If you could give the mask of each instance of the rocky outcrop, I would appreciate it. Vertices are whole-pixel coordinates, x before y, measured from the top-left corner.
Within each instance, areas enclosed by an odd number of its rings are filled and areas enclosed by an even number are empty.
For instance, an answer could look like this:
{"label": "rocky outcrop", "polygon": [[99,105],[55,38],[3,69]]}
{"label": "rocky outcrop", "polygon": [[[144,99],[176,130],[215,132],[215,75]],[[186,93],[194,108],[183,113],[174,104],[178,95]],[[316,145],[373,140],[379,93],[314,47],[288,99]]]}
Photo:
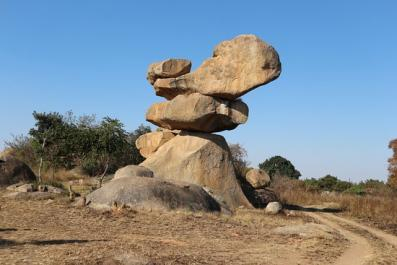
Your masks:
{"label": "rocky outcrop", "polygon": [[32,170],[23,162],[12,156],[4,155],[0,157],[0,186],[6,186],[17,183],[22,182],[32,182],[36,180],[36,177]]}
{"label": "rocky outcrop", "polygon": [[169,131],[158,131],[154,132],[151,132],[140,136],[136,141],[136,147],[138,148],[141,155],[146,158],[148,157],[155,152],[156,152],[159,147],[174,137],[175,135],[173,132]]}
{"label": "rocky outcrop", "polygon": [[220,211],[220,206],[212,197],[199,186],[193,184],[175,181],[165,180],[158,178],[136,177],[129,177],[114,180],[107,183],[102,187],[89,194],[86,199],[89,206],[98,209],[110,209],[113,204],[129,206],[135,208],[140,208],[150,210],[161,210],[184,209],[195,211]]}
{"label": "rocky outcrop", "polygon": [[231,101],[223,100],[203,95],[196,93],[188,95],[180,95],[169,101],[155,104],[150,107],[146,115],[146,119],[154,124],[163,128],[207,132],[214,132],[233,129],[247,121],[248,117],[248,106],[240,100]]}
{"label": "rocky outcrop", "polygon": [[129,165],[127,166],[126,166],[117,170],[114,175],[113,180],[120,179],[120,178],[137,177],[153,177],[153,172],[150,170],[142,166],[133,165]]}
{"label": "rocky outcrop", "polygon": [[[167,101],[152,105],[147,112],[146,120],[164,129],[163,131],[146,134],[137,139],[136,145],[140,152],[146,159],[141,165],[153,172],[153,178],[135,177],[139,173],[131,172],[116,174],[115,179],[90,195],[92,203],[109,206],[114,201],[136,205],[153,205],[157,207],[171,209],[182,207],[192,209],[209,210],[214,208],[212,198],[225,211],[233,210],[239,207],[264,207],[276,198],[273,192],[264,188],[267,184],[266,175],[260,172],[248,177],[249,181],[237,179],[229,148],[225,139],[221,136],[210,133],[234,129],[248,120],[248,107],[239,97],[254,89],[275,79],[280,75],[281,65],[277,51],[255,35],[240,35],[233,39],[220,43],[215,49],[212,58],[206,60],[194,71],[190,73],[191,65],[190,61],[181,59],[170,59],[150,65],[147,76],[149,83],[153,85],[157,95],[164,97]],[[180,180],[187,184],[187,188],[179,184]]]}
{"label": "rocky outcrop", "polygon": [[213,57],[204,61],[198,69],[193,72],[175,78],[161,79],[157,79],[154,85],[156,91],[156,95],[171,99],[180,94],[185,94],[197,92],[201,94],[232,100],[233,100],[260,86],[270,82],[278,77],[281,72],[281,64],[277,53],[274,48],[263,41],[255,35],[241,35],[231,40],[220,43],[215,49],[213,53]]}
{"label": "rocky outcrop", "polygon": [[223,136],[212,134],[187,132],[183,132],[160,147],[155,154],[146,159],[141,165],[153,171],[155,176],[161,178],[187,182],[199,185],[208,189],[225,203],[229,207],[233,209],[240,206],[252,207],[243,193],[235,175],[233,163],[232,163],[228,146]]}

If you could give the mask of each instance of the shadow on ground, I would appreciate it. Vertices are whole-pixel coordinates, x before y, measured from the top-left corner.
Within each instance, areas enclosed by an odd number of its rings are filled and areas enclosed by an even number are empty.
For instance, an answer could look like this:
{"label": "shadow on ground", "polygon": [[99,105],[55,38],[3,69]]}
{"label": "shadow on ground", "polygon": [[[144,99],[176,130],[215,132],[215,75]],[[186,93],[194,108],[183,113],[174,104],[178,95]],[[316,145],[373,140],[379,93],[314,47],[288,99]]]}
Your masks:
{"label": "shadow on ground", "polygon": [[80,244],[94,242],[100,242],[109,241],[107,240],[88,240],[68,239],[48,240],[33,240],[24,242],[20,242],[13,240],[4,239],[0,238],[0,248],[16,246],[21,245],[31,244],[32,245],[39,245],[37,246],[44,245],[52,245],[73,244]]}
{"label": "shadow on ground", "polygon": [[308,206],[308,207],[296,205],[290,204],[285,204],[284,207],[284,209],[291,210],[307,212],[317,212],[334,213],[338,213],[344,211],[341,209],[337,208],[323,207],[325,208],[319,207],[320,208],[312,207]]}

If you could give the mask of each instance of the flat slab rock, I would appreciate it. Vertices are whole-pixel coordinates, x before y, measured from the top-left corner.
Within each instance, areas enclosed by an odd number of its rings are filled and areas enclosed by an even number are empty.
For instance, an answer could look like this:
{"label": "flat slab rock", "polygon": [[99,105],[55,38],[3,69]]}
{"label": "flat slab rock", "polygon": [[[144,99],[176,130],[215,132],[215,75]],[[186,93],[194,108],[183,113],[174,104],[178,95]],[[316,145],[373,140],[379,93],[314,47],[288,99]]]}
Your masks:
{"label": "flat slab rock", "polygon": [[234,129],[239,125],[245,123],[248,118],[248,106],[240,100],[229,101],[216,98],[209,96],[202,95],[197,93],[186,95],[180,95],[169,101],[153,104],[146,113],[146,120],[160,127],[172,130],[174,129],[204,132],[208,132],[208,133]]}
{"label": "flat slab rock", "polygon": [[269,45],[254,35],[240,35],[231,40],[221,42],[215,49],[213,53],[213,57],[204,61],[195,71],[173,78],[157,79],[154,86],[157,95],[170,99],[181,94],[187,94],[197,92],[206,95],[214,96],[231,100],[235,99],[260,86],[270,82],[278,77],[281,72],[281,65],[278,54],[273,47]]}
{"label": "flat slab rock", "polygon": [[86,197],[86,201],[89,206],[96,209],[110,209],[115,201],[118,205],[124,204],[134,208],[140,208],[150,210],[163,210],[184,209],[192,211],[206,211],[208,212],[221,210],[219,204],[207,193],[199,186],[182,182],[165,180],[157,178],[139,177],[129,177],[127,178],[122,178],[111,181],[105,184],[102,188],[98,189],[91,193]]}

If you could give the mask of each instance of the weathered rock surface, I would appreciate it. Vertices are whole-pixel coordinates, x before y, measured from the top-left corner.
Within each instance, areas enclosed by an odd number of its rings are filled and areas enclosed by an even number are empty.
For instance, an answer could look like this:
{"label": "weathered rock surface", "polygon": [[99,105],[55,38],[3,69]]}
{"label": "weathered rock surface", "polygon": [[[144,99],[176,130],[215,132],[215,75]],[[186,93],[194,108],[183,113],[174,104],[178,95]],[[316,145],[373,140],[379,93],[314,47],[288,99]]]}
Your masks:
{"label": "weathered rock surface", "polygon": [[12,156],[3,155],[0,159],[0,186],[6,186],[20,182],[31,182],[36,180],[36,177],[32,170],[23,162],[19,160]]}
{"label": "weathered rock surface", "polygon": [[248,106],[240,100],[230,101],[218,99],[208,96],[203,95],[196,93],[186,95],[180,95],[169,101],[155,104],[151,106],[146,115],[146,120],[156,125],[168,129],[175,129],[195,131],[206,132],[214,132],[226,130],[231,130],[246,122],[248,118]]}
{"label": "weathered rock surface", "polygon": [[136,141],[136,147],[138,148],[141,155],[146,158],[148,157],[155,152],[156,152],[159,147],[171,139],[176,135],[170,131],[157,131],[155,132],[151,132],[140,136]]}
{"label": "weathered rock surface", "polygon": [[228,145],[222,136],[211,134],[187,132],[182,132],[160,147],[157,152],[145,160],[141,165],[150,169],[154,172],[155,178],[157,177],[193,183],[209,189],[216,197],[221,199],[226,205],[232,209],[241,206],[252,207],[242,191],[235,174]]}
{"label": "weathered rock surface", "polygon": [[175,181],[167,181],[157,178],[135,177],[117,179],[107,183],[101,188],[91,193],[87,196],[87,204],[91,207],[98,209],[110,209],[115,202],[119,205],[123,204],[130,207],[148,209],[160,210],[183,209],[194,211],[220,211],[219,204],[199,186],[187,183]]}
{"label": "weathered rock surface", "polygon": [[147,168],[146,168],[142,166],[133,165],[129,165],[122,168],[121,168],[116,171],[114,176],[113,179],[114,180],[122,178],[139,177],[153,177],[153,172]]}
{"label": "weathered rock surface", "polygon": [[181,75],[189,73],[191,68],[191,63],[189,60],[181,59],[169,59],[164,61],[151,64],[149,67],[147,75],[147,80],[153,85],[158,78],[164,78],[177,77]]}
{"label": "weathered rock surface", "polygon": [[282,204],[279,202],[272,202],[268,203],[265,209],[265,213],[270,214],[275,214],[279,213],[282,209]]}
{"label": "weathered rock surface", "polygon": [[260,169],[250,169],[246,174],[246,179],[252,186],[253,187],[257,189],[258,188],[263,188],[269,185],[271,181],[270,176],[264,171]]}
{"label": "weathered rock surface", "polygon": [[231,40],[220,43],[214,50],[213,57],[204,61],[200,67],[195,71],[175,78],[159,79],[153,84],[157,95],[170,99],[180,94],[184,94],[197,92],[205,95],[209,95],[232,100],[237,98],[254,89],[259,86],[266,84],[277,78],[281,72],[281,64],[277,53],[274,48],[263,41],[255,35],[241,35]]}

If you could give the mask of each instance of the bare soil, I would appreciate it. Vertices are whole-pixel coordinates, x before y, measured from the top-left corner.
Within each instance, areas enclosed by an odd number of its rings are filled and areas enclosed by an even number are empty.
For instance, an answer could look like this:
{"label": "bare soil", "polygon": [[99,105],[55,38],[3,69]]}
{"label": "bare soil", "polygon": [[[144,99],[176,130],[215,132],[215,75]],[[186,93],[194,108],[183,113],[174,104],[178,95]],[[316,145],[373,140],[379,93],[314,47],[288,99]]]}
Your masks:
{"label": "bare soil", "polygon": [[136,211],[131,209],[120,209],[108,212],[98,212],[86,207],[82,208],[73,207],[67,198],[59,198],[52,201],[42,200],[16,200],[3,198],[4,191],[0,191],[0,264],[281,264],[332,264],[348,247],[350,243],[336,232],[334,238],[306,238],[299,236],[283,236],[272,233],[272,229],[280,226],[302,224],[314,220],[302,214],[268,216],[261,210],[240,210],[233,216],[185,212],[181,211],[165,212]]}

